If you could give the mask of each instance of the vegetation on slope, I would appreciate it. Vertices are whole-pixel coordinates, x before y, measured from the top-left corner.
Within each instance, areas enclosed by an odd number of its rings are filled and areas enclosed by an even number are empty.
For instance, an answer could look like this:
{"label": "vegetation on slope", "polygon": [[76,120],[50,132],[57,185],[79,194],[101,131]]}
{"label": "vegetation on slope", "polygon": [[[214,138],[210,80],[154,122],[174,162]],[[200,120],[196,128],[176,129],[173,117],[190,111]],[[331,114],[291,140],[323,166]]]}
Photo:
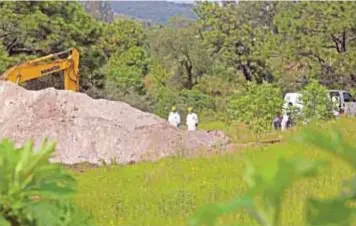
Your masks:
{"label": "vegetation on slope", "polygon": [[99,20],[101,20],[105,22],[112,22],[114,18],[114,14],[111,7],[111,2],[107,1],[80,1],[80,2],[84,7],[85,9],[90,15]]}
{"label": "vegetation on slope", "polygon": [[189,19],[196,19],[196,16],[193,10],[194,5],[185,3],[179,3],[163,1],[112,1],[110,2],[113,12],[120,15],[121,14],[129,16],[129,17],[138,19],[155,24],[166,24],[170,18],[176,16],[180,16]]}

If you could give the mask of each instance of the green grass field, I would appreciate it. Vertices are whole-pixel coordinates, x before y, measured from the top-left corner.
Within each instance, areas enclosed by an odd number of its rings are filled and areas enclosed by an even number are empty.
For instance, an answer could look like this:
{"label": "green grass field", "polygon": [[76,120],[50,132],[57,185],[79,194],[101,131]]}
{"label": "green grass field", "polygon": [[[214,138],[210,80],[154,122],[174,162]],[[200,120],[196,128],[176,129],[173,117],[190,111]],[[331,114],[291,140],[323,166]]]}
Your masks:
{"label": "green grass field", "polygon": [[[146,163],[124,166],[114,166],[88,169],[83,172],[73,171],[78,182],[78,193],[76,201],[81,207],[91,212],[95,217],[99,226],[125,225],[130,226],[187,225],[188,217],[198,208],[206,204],[223,201],[227,201],[243,193],[246,187],[243,178],[246,160],[251,161],[255,167],[267,167],[270,162],[280,156],[304,155],[313,158],[320,158],[332,160],[332,166],[316,179],[298,182],[287,191],[286,198],[283,204],[284,210],[282,218],[284,226],[303,226],[303,202],[310,196],[324,197],[330,195],[336,194],[340,186],[341,181],[351,176],[352,172],[350,167],[340,160],[330,156],[325,153],[303,144],[294,144],[285,142],[267,147],[260,147],[237,151],[236,153],[191,159],[175,158],[169,158],[153,163]],[[238,223],[242,225],[257,225],[241,212],[221,217],[221,225],[232,225]],[[347,138],[351,143],[356,138],[354,125],[356,121],[345,120],[337,123]]]}

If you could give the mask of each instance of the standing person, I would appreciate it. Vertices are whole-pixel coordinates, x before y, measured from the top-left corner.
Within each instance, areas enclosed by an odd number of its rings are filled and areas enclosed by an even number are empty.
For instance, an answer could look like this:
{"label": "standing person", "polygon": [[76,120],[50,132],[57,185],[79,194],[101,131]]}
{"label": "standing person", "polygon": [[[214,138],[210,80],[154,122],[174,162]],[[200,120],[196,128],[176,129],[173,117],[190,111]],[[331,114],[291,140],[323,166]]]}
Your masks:
{"label": "standing person", "polygon": [[198,121],[198,117],[196,113],[192,112],[192,107],[189,107],[188,109],[188,113],[186,119],[186,124],[188,128],[188,131],[195,131],[198,125],[199,119]]}
{"label": "standing person", "polygon": [[280,112],[277,112],[276,116],[273,121],[273,126],[275,130],[280,130],[281,128],[281,123],[282,119],[281,114]]}
{"label": "standing person", "polygon": [[180,126],[181,120],[180,116],[176,108],[176,106],[173,106],[168,118],[169,123],[177,128]]}
{"label": "standing person", "polygon": [[281,130],[283,131],[290,127],[292,125],[292,121],[291,117],[292,113],[293,104],[290,102],[287,107],[286,112],[283,116],[281,122]]}
{"label": "standing person", "polygon": [[287,113],[283,115],[281,122],[281,130],[283,131],[287,129],[288,128],[289,120],[289,113]]}

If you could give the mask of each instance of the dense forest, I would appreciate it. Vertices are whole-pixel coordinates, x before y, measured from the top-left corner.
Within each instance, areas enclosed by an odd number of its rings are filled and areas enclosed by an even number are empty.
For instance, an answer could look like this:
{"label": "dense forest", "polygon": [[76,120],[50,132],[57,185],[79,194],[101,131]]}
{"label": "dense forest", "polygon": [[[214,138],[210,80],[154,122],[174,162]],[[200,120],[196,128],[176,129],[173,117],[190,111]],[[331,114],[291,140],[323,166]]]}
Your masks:
{"label": "dense forest", "polygon": [[222,118],[226,112],[235,113],[238,100],[243,100],[244,95],[265,95],[258,92],[254,93],[250,88],[268,87],[266,92],[281,94],[302,89],[313,79],[328,88],[354,88],[356,77],[355,49],[356,45],[356,2],[265,2],[225,2],[221,5],[211,2],[198,2],[193,9],[198,19],[193,20],[182,17],[172,17],[166,25],[148,25],[136,20],[121,17],[111,20],[99,20],[90,15],[79,2],[0,2],[0,72],[16,63],[75,47],[80,51],[80,75],[81,91],[91,96],[125,101],[140,109],[166,117],[173,104],[183,111],[189,104],[202,114]]}

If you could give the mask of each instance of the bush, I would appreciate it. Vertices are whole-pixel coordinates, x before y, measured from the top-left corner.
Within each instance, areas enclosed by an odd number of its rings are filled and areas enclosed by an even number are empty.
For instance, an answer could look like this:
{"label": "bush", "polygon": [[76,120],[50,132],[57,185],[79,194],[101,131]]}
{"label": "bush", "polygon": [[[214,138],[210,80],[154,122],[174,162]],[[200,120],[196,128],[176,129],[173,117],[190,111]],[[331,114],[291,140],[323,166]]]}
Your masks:
{"label": "bush", "polygon": [[324,120],[331,119],[333,115],[332,114],[332,103],[328,96],[328,89],[323,86],[316,80],[313,80],[303,89],[302,94],[303,110],[302,112],[303,116],[307,121],[318,120]]}
{"label": "bush", "polygon": [[93,225],[92,218],[72,204],[69,200],[75,193],[76,189],[76,182],[72,176],[59,165],[49,163],[49,158],[55,149],[55,144],[44,142],[38,152],[34,151],[32,142],[27,142],[22,148],[15,148],[14,144],[7,140],[3,140],[0,145],[0,226],[14,226],[18,225],[25,226],[40,226],[59,225],[63,226],[67,225],[86,226]]}
{"label": "bush", "polygon": [[245,123],[251,129],[256,133],[260,133],[265,131],[271,129],[272,121],[277,111],[281,111],[283,103],[282,95],[280,89],[275,87],[272,85],[267,83],[260,85],[253,83],[249,83],[245,89],[241,90],[230,98],[228,105],[228,109],[231,120],[236,120]]}
{"label": "bush", "polygon": [[165,87],[162,87],[158,89],[156,96],[156,100],[155,109],[154,113],[164,118],[167,118],[172,106],[177,104],[177,108],[180,113],[181,109],[180,104],[179,92],[170,89]]}
{"label": "bush", "polygon": [[197,90],[189,90],[185,89],[180,92],[180,94],[181,98],[184,105],[186,107],[190,106],[194,108],[194,111],[199,112],[201,112],[207,109],[215,110],[215,105],[214,98]]}

